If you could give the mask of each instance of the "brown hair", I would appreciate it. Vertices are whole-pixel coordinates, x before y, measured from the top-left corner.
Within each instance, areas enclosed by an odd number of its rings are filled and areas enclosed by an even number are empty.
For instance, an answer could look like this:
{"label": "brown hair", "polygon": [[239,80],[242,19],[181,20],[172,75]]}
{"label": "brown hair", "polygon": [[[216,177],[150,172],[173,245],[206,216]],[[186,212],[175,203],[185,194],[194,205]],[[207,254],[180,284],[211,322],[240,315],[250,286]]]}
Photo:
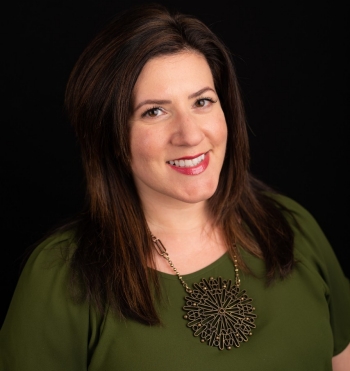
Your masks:
{"label": "brown hair", "polygon": [[267,272],[267,283],[277,277],[284,278],[293,268],[293,233],[281,211],[282,207],[268,195],[269,188],[249,173],[249,148],[246,121],[238,84],[229,50],[207,26],[195,17],[170,11],[161,5],[151,4],[132,8],[119,14],[96,37],[87,47],[78,60],[68,81],[66,93],[66,108],[79,140],[87,185],[87,209],[76,219],[76,233],[77,247],[72,258],[71,269],[74,284],[82,283],[83,297],[102,310],[107,303],[116,313],[150,324],[160,323],[154,306],[153,291],[159,294],[156,271],[147,269],[147,263],[152,261],[152,244],[138,194],[132,176],[129,162],[130,154],[128,121],[131,113],[133,88],[144,65],[152,58],[157,56],[178,53],[184,50],[194,50],[204,55],[210,67],[227,123],[228,135],[226,154],[217,190],[209,201],[210,212],[217,224],[222,229],[231,255],[238,253],[231,241],[235,241],[249,251],[265,260]]}

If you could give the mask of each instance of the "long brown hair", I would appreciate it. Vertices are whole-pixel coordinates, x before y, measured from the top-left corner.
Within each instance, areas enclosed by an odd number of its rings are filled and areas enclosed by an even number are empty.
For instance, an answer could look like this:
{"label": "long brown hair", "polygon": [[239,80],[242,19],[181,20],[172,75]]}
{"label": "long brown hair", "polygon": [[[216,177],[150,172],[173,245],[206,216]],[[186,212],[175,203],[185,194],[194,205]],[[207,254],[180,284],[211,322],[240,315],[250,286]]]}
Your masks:
{"label": "long brown hair", "polygon": [[75,233],[77,246],[71,261],[73,285],[80,285],[84,299],[88,300],[102,311],[106,304],[117,313],[150,324],[158,324],[159,320],[154,304],[154,291],[159,294],[157,276],[154,270],[148,270],[148,262],[152,260],[152,244],[138,194],[132,176],[130,165],[130,129],[128,122],[131,113],[133,88],[144,65],[153,57],[177,53],[186,50],[194,50],[204,55],[210,67],[227,123],[228,135],[226,154],[217,190],[208,202],[211,213],[218,226],[222,229],[231,255],[238,253],[231,241],[235,241],[249,251],[265,260],[267,272],[267,282],[287,275],[293,267],[293,233],[282,212],[283,207],[269,196],[270,189],[251,175],[249,171],[249,147],[246,120],[239,87],[230,52],[221,40],[202,22],[195,17],[173,12],[158,4],[151,4],[132,8],[117,15],[89,44],[78,60],[70,76],[66,91],[66,109],[80,143],[82,159],[86,176],[86,208],[75,221]]}

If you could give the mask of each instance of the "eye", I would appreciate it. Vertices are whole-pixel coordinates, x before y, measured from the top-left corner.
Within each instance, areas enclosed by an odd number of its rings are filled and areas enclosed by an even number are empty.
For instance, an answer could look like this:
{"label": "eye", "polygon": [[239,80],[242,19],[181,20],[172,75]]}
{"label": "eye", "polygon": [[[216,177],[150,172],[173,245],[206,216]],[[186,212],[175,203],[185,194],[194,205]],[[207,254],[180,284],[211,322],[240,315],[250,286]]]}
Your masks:
{"label": "eye", "polygon": [[205,98],[201,98],[197,99],[194,105],[197,107],[205,107],[209,105],[211,103],[215,103],[218,101],[216,100],[215,100],[209,97],[203,97]]}
{"label": "eye", "polygon": [[163,111],[161,107],[152,107],[152,108],[145,111],[141,116],[144,117],[148,117],[152,118],[157,117],[161,115]]}

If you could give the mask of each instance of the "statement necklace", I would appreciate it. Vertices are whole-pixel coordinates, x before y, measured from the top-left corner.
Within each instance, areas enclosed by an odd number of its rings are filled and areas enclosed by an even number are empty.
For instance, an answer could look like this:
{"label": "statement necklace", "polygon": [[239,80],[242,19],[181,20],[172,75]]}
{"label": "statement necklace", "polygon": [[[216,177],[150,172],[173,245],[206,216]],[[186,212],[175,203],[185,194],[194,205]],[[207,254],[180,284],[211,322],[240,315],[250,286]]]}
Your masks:
{"label": "statement necklace", "polygon": [[217,348],[221,350],[226,349],[231,350],[232,346],[239,347],[241,342],[247,342],[252,333],[252,329],[256,327],[254,321],[257,316],[253,313],[255,309],[252,305],[252,299],[247,296],[245,290],[240,290],[240,279],[236,256],[234,256],[235,278],[235,284],[228,280],[219,277],[215,279],[211,276],[208,280],[203,278],[199,283],[194,283],[192,290],[182,278],[180,274],[171,261],[165,247],[160,240],[151,234],[157,253],[163,257],[167,261],[178,277],[185,290],[189,295],[185,297],[186,305],[182,308],[188,313],[183,317],[188,321],[187,326],[193,329],[193,336],[199,336],[201,342]]}

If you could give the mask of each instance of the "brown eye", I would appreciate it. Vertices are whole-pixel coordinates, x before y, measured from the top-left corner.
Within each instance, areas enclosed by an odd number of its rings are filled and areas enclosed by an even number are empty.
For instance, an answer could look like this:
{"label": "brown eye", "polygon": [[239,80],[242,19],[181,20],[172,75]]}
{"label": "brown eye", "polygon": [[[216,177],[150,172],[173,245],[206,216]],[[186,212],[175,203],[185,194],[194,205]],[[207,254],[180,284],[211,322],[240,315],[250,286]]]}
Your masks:
{"label": "brown eye", "polygon": [[216,103],[216,101],[215,101],[211,98],[202,98],[198,99],[195,103],[195,106],[200,108],[203,107],[207,106],[210,103]]}
{"label": "brown eye", "polygon": [[162,112],[160,107],[154,107],[150,109],[149,109],[142,114],[142,117],[149,117],[153,118],[154,117],[158,117],[161,113]]}
{"label": "brown eye", "polygon": [[205,99],[201,99],[196,102],[197,106],[201,107],[205,106],[206,102],[206,100]]}
{"label": "brown eye", "polygon": [[159,112],[160,114],[160,109],[158,108],[152,108],[152,109],[148,111],[148,115],[151,117],[155,117],[158,116]]}

